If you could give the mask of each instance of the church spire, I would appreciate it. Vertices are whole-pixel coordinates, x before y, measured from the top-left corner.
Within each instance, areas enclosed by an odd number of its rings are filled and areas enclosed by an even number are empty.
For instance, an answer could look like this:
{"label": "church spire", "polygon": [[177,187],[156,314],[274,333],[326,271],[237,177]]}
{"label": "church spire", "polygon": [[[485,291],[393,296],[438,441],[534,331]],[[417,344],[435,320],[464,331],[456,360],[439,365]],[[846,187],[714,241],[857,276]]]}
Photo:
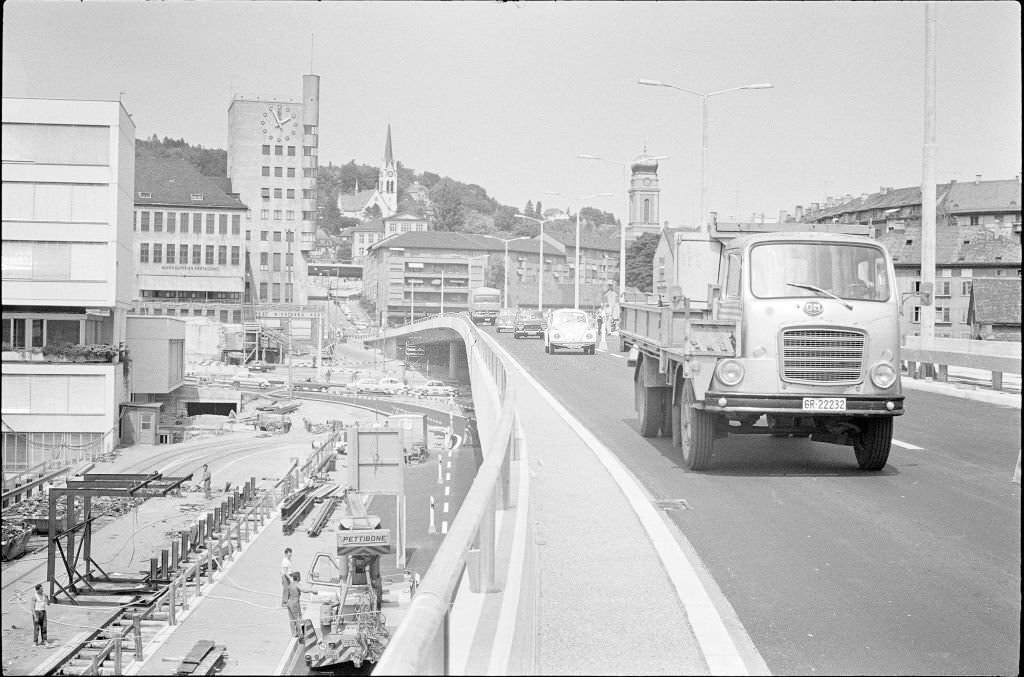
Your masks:
{"label": "church spire", "polygon": [[385,150],[384,163],[386,167],[394,164],[393,158],[391,134],[391,127],[389,122],[387,128],[387,133]]}

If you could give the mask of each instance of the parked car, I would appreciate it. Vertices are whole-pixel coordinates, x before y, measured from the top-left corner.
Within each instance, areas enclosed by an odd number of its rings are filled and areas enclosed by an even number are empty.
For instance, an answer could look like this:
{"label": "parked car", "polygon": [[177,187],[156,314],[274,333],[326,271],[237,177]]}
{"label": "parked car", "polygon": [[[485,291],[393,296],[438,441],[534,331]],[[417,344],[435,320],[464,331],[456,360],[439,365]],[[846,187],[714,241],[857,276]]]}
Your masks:
{"label": "parked car", "polygon": [[516,316],[513,332],[514,338],[518,339],[529,336],[535,336],[539,338],[543,338],[546,325],[543,315],[539,312],[535,310],[524,310],[519,311]]}
{"label": "parked car", "polygon": [[265,372],[274,370],[275,366],[271,363],[265,362],[261,360],[257,360],[249,363],[247,366],[250,372]]}
{"label": "parked car", "polygon": [[271,383],[267,379],[258,377],[238,377],[233,380],[232,385],[237,388],[253,388],[266,389],[271,387]]}
{"label": "parked car", "polygon": [[392,377],[385,377],[378,380],[378,385],[380,392],[395,395],[406,393],[407,387],[402,381]]}
{"label": "parked car", "polygon": [[293,391],[310,391],[326,393],[329,389],[330,385],[326,383],[316,382],[311,380],[302,381],[293,383],[292,388]]}
{"label": "parked car", "polygon": [[495,330],[498,334],[503,331],[514,331],[517,312],[513,309],[502,309],[496,317],[494,323]]}
{"label": "parked car", "polygon": [[379,394],[379,384],[376,379],[368,378],[361,378],[355,382],[348,384],[348,389],[359,394]]}
{"label": "parked car", "polygon": [[554,354],[556,348],[571,349],[582,349],[584,354],[595,354],[597,334],[595,325],[584,311],[566,308],[553,310],[551,314],[548,326],[544,333],[545,353]]}
{"label": "parked car", "polygon": [[414,392],[420,396],[441,396],[445,397],[458,395],[457,389],[450,386],[439,380],[430,380],[416,388]]}

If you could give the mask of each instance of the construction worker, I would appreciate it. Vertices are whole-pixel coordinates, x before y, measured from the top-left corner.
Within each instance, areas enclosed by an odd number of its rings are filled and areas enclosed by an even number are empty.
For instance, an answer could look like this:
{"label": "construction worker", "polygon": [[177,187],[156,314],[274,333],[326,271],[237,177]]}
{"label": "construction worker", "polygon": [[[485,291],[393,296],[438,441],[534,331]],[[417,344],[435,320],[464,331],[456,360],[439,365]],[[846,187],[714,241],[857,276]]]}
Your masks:
{"label": "construction worker", "polygon": [[44,592],[42,583],[38,583],[34,588],[32,608],[33,632],[33,639],[34,645],[47,645],[47,612],[48,600]]}
{"label": "construction worker", "polygon": [[206,500],[211,498],[211,475],[207,464],[203,464],[200,475],[200,479]]}

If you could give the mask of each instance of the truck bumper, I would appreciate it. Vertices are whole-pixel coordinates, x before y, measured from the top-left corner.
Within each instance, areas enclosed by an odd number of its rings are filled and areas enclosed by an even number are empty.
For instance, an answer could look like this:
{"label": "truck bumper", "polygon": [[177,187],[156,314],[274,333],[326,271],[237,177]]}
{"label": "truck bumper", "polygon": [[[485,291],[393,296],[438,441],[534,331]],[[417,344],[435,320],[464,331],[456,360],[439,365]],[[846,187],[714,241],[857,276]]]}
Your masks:
{"label": "truck bumper", "polygon": [[827,411],[813,410],[804,410],[803,405],[804,397],[813,397],[807,394],[793,395],[762,395],[725,393],[708,391],[703,402],[698,404],[698,408],[714,413],[773,414],[835,417],[901,415],[905,412],[903,405],[904,398],[902,394],[890,397],[841,395],[846,401],[846,410]]}

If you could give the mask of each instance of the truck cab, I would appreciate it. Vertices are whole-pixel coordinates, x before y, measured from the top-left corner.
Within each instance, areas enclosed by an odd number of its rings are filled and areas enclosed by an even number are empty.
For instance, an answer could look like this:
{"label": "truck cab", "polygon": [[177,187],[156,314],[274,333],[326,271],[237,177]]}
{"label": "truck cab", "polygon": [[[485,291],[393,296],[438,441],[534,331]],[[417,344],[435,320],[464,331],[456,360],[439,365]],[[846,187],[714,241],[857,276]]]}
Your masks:
{"label": "truck cab", "polygon": [[859,468],[878,471],[887,463],[894,417],[904,412],[899,369],[899,297],[891,258],[880,242],[814,224],[784,224],[789,228],[694,239],[680,250],[690,264],[678,270],[680,284],[672,293],[643,304],[622,304],[622,349],[636,349],[635,388],[642,435],[672,435],[687,468],[698,470],[709,466],[715,439],[732,434],[767,434],[777,437],[809,437],[813,440],[853,446]]}
{"label": "truck cab", "polygon": [[469,290],[468,307],[471,319],[476,324],[488,323],[494,325],[501,308],[501,291],[495,288],[483,287],[477,287]]}

